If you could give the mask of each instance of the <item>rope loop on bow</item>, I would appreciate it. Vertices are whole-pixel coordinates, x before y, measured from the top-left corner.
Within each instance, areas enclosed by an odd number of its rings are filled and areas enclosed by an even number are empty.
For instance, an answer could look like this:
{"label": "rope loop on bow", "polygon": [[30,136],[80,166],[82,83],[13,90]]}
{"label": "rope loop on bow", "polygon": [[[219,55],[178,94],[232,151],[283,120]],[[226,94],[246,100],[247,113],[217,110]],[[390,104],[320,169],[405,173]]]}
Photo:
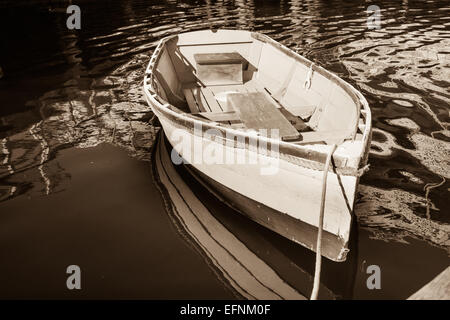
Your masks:
{"label": "rope loop on bow", "polygon": [[313,68],[314,63],[311,63],[311,64],[308,71],[305,82],[304,83],[304,88],[308,90],[309,89],[311,85],[311,80],[313,71],[312,67]]}

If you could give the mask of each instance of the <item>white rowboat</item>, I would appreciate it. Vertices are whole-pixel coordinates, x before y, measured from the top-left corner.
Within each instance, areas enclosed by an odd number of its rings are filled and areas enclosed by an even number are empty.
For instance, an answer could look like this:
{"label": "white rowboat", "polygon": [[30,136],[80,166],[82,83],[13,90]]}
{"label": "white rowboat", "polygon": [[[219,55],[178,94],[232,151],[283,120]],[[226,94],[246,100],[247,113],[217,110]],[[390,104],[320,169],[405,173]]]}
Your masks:
{"label": "white rowboat", "polygon": [[[163,38],[159,43],[146,70],[144,82],[144,93],[147,101],[158,118],[170,143],[199,180],[226,203],[258,223],[310,249],[315,251],[322,196],[324,166],[328,154],[333,153],[331,166],[328,170],[324,208],[321,254],[334,261],[343,261],[346,257],[352,222],[352,212],[359,178],[366,168],[371,136],[371,114],[367,102],[361,93],[343,80],[264,35],[248,31],[228,30],[202,30]],[[225,161],[216,161],[223,156]]]}

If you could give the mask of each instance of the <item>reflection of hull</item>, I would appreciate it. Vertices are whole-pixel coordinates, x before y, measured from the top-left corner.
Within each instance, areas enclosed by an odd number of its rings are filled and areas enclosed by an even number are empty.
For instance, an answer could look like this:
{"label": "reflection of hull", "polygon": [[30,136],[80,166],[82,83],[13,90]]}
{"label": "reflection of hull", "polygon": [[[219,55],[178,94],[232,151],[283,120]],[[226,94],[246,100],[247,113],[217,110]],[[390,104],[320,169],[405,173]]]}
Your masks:
{"label": "reflection of hull", "polygon": [[252,299],[306,299],[276,274],[267,264],[251,251],[220,223],[196,197],[180,177],[174,168],[164,144],[161,138],[155,154],[155,169],[162,185],[170,198],[172,211],[178,223],[190,237],[194,239],[195,243],[220,272],[226,280],[241,296]]}

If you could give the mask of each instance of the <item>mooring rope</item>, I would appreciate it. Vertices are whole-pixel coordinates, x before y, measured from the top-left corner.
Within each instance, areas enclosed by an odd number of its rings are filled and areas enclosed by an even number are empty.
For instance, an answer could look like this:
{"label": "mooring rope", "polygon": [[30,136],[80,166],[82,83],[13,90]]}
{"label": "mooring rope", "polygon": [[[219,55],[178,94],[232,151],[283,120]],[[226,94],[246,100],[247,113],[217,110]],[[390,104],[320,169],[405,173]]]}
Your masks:
{"label": "mooring rope", "polygon": [[333,154],[336,149],[337,145],[333,144],[331,149],[327,155],[326,161],[324,167],[323,177],[322,182],[322,190],[320,208],[319,220],[317,240],[316,249],[316,255],[315,270],[313,287],[310,300],[317,300],[320,282],[321,264],[321,247],[323,227],[324,213],[326,193],[326,189],[328,173],[331,160]]}

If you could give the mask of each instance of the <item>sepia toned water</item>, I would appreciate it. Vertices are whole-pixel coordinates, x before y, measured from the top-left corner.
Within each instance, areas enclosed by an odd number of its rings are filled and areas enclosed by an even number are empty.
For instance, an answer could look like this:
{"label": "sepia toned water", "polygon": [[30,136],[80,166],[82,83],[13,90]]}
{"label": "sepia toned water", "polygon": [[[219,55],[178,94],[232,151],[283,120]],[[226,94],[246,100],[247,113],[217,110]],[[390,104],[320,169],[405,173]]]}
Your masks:
{"label": "sepia toned water", "polygon": [[[370,169],[361,180],[355,209],[356,221],[348,262],[336,263],[324,260],[320,298],[406,299],[449,265],[450,233],[449,179],[450,173],[449,89],[450,84],[450,8],[447,1],[380,1],[381,28],[370,30],[366,26],[368,1],[131,1],[78,1],[81,11],[81,31],[71,31],[66,28],[66,7],[60,2],[50,5],[43,1],[6,1],[0,12],[0,298],[209,298],[302,298],[310,295],[314,273],[314,254],[241,216],[219,201],[194,180],[184,168],[174,167],[167,159],[168,147],[141,92],[144,69],[159,39],[172,34],[214,27],[246,29],[263,33],[336,74],[360,90],[369,102],[373,119],[373,140],[369,159]],[[66,267],[78,264],[82,275],[82,290],[69,291],[66,286]],[[368,290],[366,283],[370,264],[379,266],[381,273],[381,290]]]}

